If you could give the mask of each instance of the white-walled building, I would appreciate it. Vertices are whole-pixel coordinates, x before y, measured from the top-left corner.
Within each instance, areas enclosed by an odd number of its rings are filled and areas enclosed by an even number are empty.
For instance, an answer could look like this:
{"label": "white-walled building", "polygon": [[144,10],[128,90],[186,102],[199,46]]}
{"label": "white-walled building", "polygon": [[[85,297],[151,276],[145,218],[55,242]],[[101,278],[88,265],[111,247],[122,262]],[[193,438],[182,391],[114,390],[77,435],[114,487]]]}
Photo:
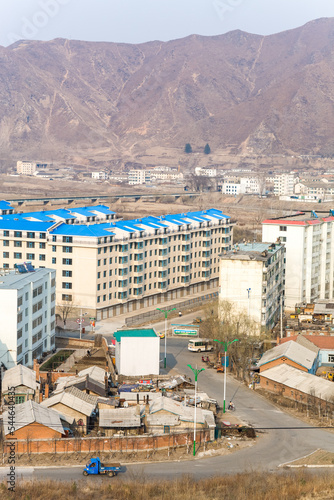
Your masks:
{"label": "white-walled building", "polygon": [[121,375],[134,376],[159,375],[160,347],[160,338],[153,329],[132,329],[130,330],[123,330],[117,331],[114,335],[116,340],[115,353],[115,361],[117,372]]}
{"label": "white-walled building", "polygon": [[128,183],[131,185],[143,184],[150,183],[151,181],[151,170],[144,170],[146,169],[141,170],[137,169],[139,170],[130,170],[128,173]]}
{"label": "white-walled building", "polygon": [[[14,270],[0,276],[0,315],[1,319],[0,338],[0,360],[8,369],[19,363],[31,367],[33,366],[33,359],[40,357],[44,351],[48,351],[55,346],[55,282],[56,270],[40,268],[34,271],[21,273]],[[18,266],[23,271],[24,266]]]}
{"label": "white-walled building", "polygon": [[285,244],[286,252],[285,305],[289,308],[294,308],[296,303],[305,302],[313,302],[317,299],[333,299],[334,281],[334,210],[329,212],[298,212],[293,215],[262,221],[262,240],[267,241],[274,241],[278,238]]}
{"label": "white-walled building", "polygon": [[92,172],[92,179],[97,180],[107,180],[108,178],[108,176],[107,172],[102,171],[100,172]]}
{"label": "white-walled building", "polygon": [[195,170],[195,175],[197,176],[216,177],[217,175],[217,170],[212,168],[204,167],[196,167]]}
{"label": "white-walled building", "polygon": [[283,195],[290,195],[294,194],[294,191],[295,185],[298,181],[298,178],[294,172],[289,172],[291,173],[284,173],[275,175],[274,180],[274,195],[278,196]]}
{"label": "white-walled building", "polygon": [[23,175],[33,175],[36,171],[37,169],[36,162],[29,161],[23,160],[25,161],[17,161],[17,167],[16,169],[18,174]]}
{"label": "white-walled building", "polygon": [[235,244],[233,250],[221,255],[219,289],[219,300],[233,303],[235,312],[242,311],[264,328],[270,328],[278,321],[280,310],[280,300],[282,295],[282,305],[284,305],[284,266],[285,247],[279,243],[251,243],[247,244]]}

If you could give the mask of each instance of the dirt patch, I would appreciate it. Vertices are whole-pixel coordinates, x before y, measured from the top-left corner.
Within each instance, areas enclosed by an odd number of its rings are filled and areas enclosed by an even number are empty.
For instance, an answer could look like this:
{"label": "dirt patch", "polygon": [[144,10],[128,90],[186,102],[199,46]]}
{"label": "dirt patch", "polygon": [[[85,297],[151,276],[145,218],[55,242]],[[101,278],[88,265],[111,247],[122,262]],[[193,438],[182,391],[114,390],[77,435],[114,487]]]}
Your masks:
{"label": "dirt patch", "polygon": [[284,465],[298,466],[299,465],[304,466],[308,465],[309,466],[325,466],[332,465],[334,468],[334,453],[329,452],[322,450],[317,450],[311,454],[289,463]]}

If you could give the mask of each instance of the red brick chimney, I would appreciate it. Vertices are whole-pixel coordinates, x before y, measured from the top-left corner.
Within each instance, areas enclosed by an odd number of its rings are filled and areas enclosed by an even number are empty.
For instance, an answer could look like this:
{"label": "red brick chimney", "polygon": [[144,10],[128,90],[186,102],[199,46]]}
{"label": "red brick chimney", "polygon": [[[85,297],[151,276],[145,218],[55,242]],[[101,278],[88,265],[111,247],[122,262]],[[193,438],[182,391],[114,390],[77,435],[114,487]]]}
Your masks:
{"label": "red brick chimney", "polygon": [[49,396],[49,384],[46,383],[45,385],[44,394],[46,400]]}
{"label": "red brick chimney", "polygon": [[36,373],[36,381],[39,382],[40,380],[39,365],[36,359],[34,359],[34,370]]}

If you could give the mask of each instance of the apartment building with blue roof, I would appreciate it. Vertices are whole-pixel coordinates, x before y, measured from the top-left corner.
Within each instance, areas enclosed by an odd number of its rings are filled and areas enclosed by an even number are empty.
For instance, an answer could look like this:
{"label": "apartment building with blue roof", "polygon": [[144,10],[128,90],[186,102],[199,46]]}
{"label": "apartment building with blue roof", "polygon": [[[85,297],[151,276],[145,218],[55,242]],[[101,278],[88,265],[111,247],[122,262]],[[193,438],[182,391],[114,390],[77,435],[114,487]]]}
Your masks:
{"label": "apartment building with blue roof", "polygon": [[85,207],[0,215],[0,267],[10,269],[22,261],[31,262],[34,267],[44,267],[56,269],[56,300],[58,307],[68,303],[87,312],[98,319],[110,317],[197,293],[204,294],[218,290],[219,256],[224,250],[230,250],[232,243],[232,224],[230,218],[217,209],[147,217],[130,220],[118,220],[114,211],[103,205]]}

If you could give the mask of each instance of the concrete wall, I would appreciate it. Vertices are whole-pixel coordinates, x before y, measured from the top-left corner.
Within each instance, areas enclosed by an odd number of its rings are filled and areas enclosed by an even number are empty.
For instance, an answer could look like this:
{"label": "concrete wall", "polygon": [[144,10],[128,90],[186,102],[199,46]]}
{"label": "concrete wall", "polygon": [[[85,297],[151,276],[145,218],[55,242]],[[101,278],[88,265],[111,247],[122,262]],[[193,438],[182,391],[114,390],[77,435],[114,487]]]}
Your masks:
{"label": "concrete wall", "polygon": [[134,376],[159,375],[160,349],[160,338],[158,337],[122,337],[120,342],[116,342],[116,366],[118,373],[122,375]]}

